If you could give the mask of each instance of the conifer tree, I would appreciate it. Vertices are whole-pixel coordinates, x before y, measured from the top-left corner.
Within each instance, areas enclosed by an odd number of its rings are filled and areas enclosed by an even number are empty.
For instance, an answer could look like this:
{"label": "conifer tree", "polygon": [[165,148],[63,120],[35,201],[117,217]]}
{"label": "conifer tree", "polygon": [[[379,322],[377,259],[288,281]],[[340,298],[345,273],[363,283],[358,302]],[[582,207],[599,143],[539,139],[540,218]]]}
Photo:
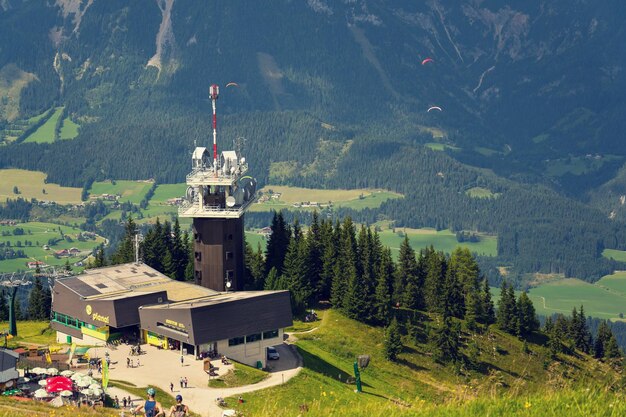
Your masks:
{"label": "conifer tree", "polygon": [[420,308],[423,304],[422,289],[422,283],[418,281],[418,268],[415,253],[410,244],[407,235],[404,239],[400,246],[400,251],[397,265],[395,286],[397,299],[401,302],[403,306],[414,309]]}
{"label": "conifer tree", "polygon": [[280,278],[277,270],[274,266],[269,272],[266,278],[265,283],[264,289],[267,290],[271,290],[284,289],[281,284],[280,282]]}
{"label": "conifer tree", "polygon": [[445,256],[442,252],[436,252],[432,246],[431,246],[424,251],[426,271],[424,287],[425,299],[427,309],[434,312],[443,313],[445,300],[442,293],[443,286],[447,268]]}
{"label": "conifer tree", "polygon": [[116,264],[129,263],[134,261],[135,253],[134,246],[135,236],[137,233],[137,227],[131,215],[129,215],[126,222],[124,236],[119,245],[117,250],[111,258],[111,263]]}
{"label": "conifer tree", "polygon": [[264,271],[265,267],[265,262],[263,257],[263,253],[260,242],[257,243],[257,249],[255,252],[250,245],[246,241],[245,247],[246,253],[245,257],[246,271],[246,289],[251,290],[263,290],[265,283],[265,275]]}
{"label": "conifer tree", "polygon": [[[465,300],[462,291],[462,287],[460,282],[457,278],[455,269],[448,268],[445,275],[441,297],[443,298],[442,302],[443,314],[445,316],[452,316],[458,318],[464,318],[465,308]],[[477,299],[473,306],[475,310],[479,309],[479,304]],[[475,320],[478,314],[473,314]]]}
{"label": "conifer tree", "polygon": [[306,243],[303,238],[297,239],[293,237],[289,245],[285,256],[282,277],[291,294],[292,306],[293,311],[297,314],[303,313],[305,309],[310,301],[312,294],[312,289],[307,279],[306,250]]}
{"label": "conifer tree", "polygon": [[482,301],[482,307],[481,309],[482,313],[481,322],[488,325],[495,323],[495,315],[493,302],[491,297],[491,293],[488,281],[486,278],[483,282]]}
{"label": "conifer tree", "polygon": [[38,320],[42,319],[41,314],[44,308],[43,303],[43,289],[42,284],[40,278],[36,277],[34,280],[29,296],[28,309],[27,307],[28,317],[32,320]]}
{"label": "conifer tree", "polygon": [[445,316],[442,325],[439,329],[435,330],[431,338],[434,353],[433,356],[437,361],[445,363],[456,362],[460,359],[460,338],[461,330],[459,322],[453,322],[450,316]]}
{"label": "conifer tree", "polygon": [[323,253],[322,232],[317,211],[313,211],[311,224],[306,235],[306,253],[307,275],[307,280],[313,291],[313,299],[316,301],[320,299],[320,279],[323,267],[322,262]]}
{"label": "conifer tree", "polygon": [[499,301],[497,314],[496,317],[496,322],[499,328],[508,333],[515,335],[519,334],[519,325],[516,302],[513,288],[508,285],[506,281],[503,281],[501,288],[501,296]]}
{"label": "conifer tree", "polygon": [[339,247],[338,257],[334,269],[334,273],[331,290],[331,303],[336,308],[343,309],[346,304],[346,295],[348,291],[348,284],[356,279],[357,271],[357,260],[355,230],[351,218],[346,217],[341,228],[341,241]]}
{"label": "conifer tree", "polygon": [[335,266],[337,261],[338,247],[340,240],[340,227],[337,223],[337,228],[333,228],[332,222],[328,221],[321,224],[323,245],[322,252],[321,271],[317,288],[318,296],[320,300],[330,300],[331,296],[331,289],[333,280],[335,273]]}
{"label": "conifer tree", "polygon": [[184,279],[186,281],[195,281],[195,271],[194,248],[194,244],[191,239],[187,231],[185,231],[182,238],[183,244],[183,248],[185,252],[186,262],[185,260]]}
{"label": "conifer tree", "polygon": [[8,319],[8,310],[7,299],[6,301],[7,296],[6,292],[4,288],[3,288],[1,289],[0,290],[0,321],[7,321]]}
{"label": "conifer tree", "polygon": [[602,321],[599,326],[597,335],[595,340],[594,347],[594,356],[599,359],[604,358],[605,352],[605,348],[611,336],[611,331],[607,325],[606,321]]}
{"label": "conifer tree", "polygon": [[171,245],[170,251],[172,260],[171,277],[172,278],[178,281],[185,281],[185,271],[188,260],[186,249],[186,243],[180,227],[178,217],[176,217],[172,230]]}
{"label": "conifer tree", "polygon": [[278,271],[282,271],[285,255],[291,239],[291,230],[285,222],[281,211],[278,213],[274,212],[271,227],[272,232],[267,242],[265,259],[266,263],[266,271],[269,271],[274,266]]}
{"label": "conifer tree", "polygon": [[615,337],[612,332],[605,346],[605,350],[604,359],[610,360],[621,359],[622,355],[618,345]]}
{"label": "conifer tree", "polygon": [[526,292],[522,292],[519,297],[517,303],[518,316],[519,326],[519,330],[520,334],[525,336],[535,331],[539,328],[539,322],[538,322],[533,304]]}
{"label": "conifer tree", "polygon": [[383,250],[380,263],[377,269],[377,284],[375,289],[375,293],[373,307],[373,323],[380,325],[387,325],[390,319],[392,299],[391,295],[394,271],[390,250],[388,248]]}
{"label": "conifer tree", "polygon": [[396,361],[398,356],[402,352],[403,346],[399,326],[397,321],[394,317],[393,319],[385,331],[384,348],[384,355],[386,359],[392,361]]}
{"label": "conifer tree", "polygon": [[106,262],[103,245],[100,245],[97,250],[94,259],[93,268],[98,268],[106,266]]}

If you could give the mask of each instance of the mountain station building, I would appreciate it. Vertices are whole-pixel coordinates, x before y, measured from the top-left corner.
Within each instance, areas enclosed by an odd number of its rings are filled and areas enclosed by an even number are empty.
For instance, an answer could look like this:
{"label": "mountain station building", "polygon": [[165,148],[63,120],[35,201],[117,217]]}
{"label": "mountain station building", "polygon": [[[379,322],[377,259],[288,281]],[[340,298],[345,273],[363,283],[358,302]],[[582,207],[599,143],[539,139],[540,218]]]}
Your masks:
{"label": "mountain station building", "polygon": [[209,353],[216,353],[253,366],[260,362],[266,367],[267,347],[282,344],[285,327],[292,325],[292,318],[289,291],[252,291],[220,292],[190,283],[173,280],[143,263],[129,263],[115,266],[87,270],[80,275],[57,279],[53,288],[52,315],[51,327],[56,330],[58,343],[75,343],[79,345],[102,345],[124,336],[165,349],[172,349],[202,357]]}

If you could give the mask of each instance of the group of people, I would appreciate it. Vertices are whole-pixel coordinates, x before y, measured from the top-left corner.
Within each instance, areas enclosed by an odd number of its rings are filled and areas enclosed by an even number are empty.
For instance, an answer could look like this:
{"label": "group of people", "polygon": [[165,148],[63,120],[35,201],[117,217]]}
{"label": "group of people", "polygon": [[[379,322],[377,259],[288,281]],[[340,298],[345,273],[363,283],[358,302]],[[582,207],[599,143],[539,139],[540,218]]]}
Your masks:
{"label": "group of people", "polygon": [[[152,388],[147,389],[148,398],[144,403],[139,405],[133,410],[133,414],[143,412],[146,417],[165,417],[166,414],[160,402],[156,401],[155,397],[157,392]],[[176,404],[169,408],[169,417],[184,417],[188,416],[189,412],[188,406],[184,405],[182,401],[183,399],[181,395],[176,395]]]}
{"label": "group of people", "polygon": [[122,400],[120,401],[117,395],[114,397],[114,401],[116,408],[120,408],[121,405],[125,410],[127,407],[132,409],[133,405],[133,401],[131,397],[130,396],[126,397],[122,397]]}
{"label": "group of people", "polygon": [[136,361],[128,357],[127,358],[127,368],[130,367],[130,368],[139,367],[140,365],[140,360],[138,357]]}
{"label": "group of people", "polygon": [[[179,381],[180,385],[180,388],[187,388],[188,386],[188,381],[187,377],[181,377]],[[170,391],[173,392],[174,390],[174,383],[172,382],[170,382]]]}

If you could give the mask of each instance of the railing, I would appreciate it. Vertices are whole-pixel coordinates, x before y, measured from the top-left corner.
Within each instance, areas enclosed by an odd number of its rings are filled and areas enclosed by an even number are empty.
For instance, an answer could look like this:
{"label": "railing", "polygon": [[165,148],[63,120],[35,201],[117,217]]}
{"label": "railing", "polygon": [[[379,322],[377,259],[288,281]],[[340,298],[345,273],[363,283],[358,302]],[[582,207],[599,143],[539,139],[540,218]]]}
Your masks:
{"label": "railing", "polygon": [[224,173],[220,170],[218,170],[216,175],[212,168],[193,168],[192,170],[186,177],[187,183],[194,180],[213,179],[218,179],[231,180],[236,179],[246,173],[248,168],[247,164],[242,164],[244,165],[239,165],[238,170],[234,174],[228,173]]}

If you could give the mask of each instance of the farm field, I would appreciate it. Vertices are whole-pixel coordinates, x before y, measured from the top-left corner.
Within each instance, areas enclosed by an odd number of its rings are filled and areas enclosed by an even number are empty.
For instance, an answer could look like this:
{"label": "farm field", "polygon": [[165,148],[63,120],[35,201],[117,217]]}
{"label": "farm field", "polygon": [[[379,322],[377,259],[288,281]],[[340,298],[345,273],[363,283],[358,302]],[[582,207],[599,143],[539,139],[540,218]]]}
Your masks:
{"label": "farm field", "polygon": [[[546,283],[529,290],[528,294],[535,307],[537,314],[549,316],[558,312],[570,316],[574,307],[580,308],[581,303],[584,307],[586,315],[604,319],[619,319],[620,312],[626,314],[626,271],[604,277],[594,285],[575,278],[568,278]],[[493,287],[494,302],[499,299],[500,289]]]}
{"label": "farm field", "polygon": [[63,110],[63,107],[57,107],[51,117],[41,126],[24,140],[25,143],[33,142],[36,143],[49,143],[54,142],[55,138],[55,130],[57,122]]}
{"label": "farm field", "polygon": [[91,196],[95,196],[105,194],[118,194],[121,196],[119,200],[121,202],[129,201],[134,204],[139,204],[146,194],[152,185],[152,182],[146,181],[117,180],[114,185],[112,181],[94,182],[89,192]]}
{"label": "farm field", "polygon": [[293,209],[293,203],[310,202],[316,202],[322,204],[327,204],[330,200],[334,206],[339,207],[353,208],[357,210],[365,208],[374,208],[378,207],[385,201],[392,198],[402,198],[401,194],[396,193],[384,190],[368,189],[361,189],[345,190],[331,189],[327,190],[321,189],[311,189],[296,187],[269,185],[263,188],[261,192],[265,194],[271,190],[275,193],[281,194],[279,199],[271,199],[262,203],[256,203],[251,207],[251,211],[262,211],[279,210],[285,208]]}
{"label": "farm field", "polygon": [[443,143],[433,142],[429,142],[431,143],[426,143],[424,146],[434,151],[443,151],[447,149],[448,149],[455,151],[460,150],[461,148],[454,146],[448,145]]}
{"label": "farm field", "polygon": [[623,251],[611,249],[607,249],[603,250],[602,255],[607,258],[616,260],[617,261],[626,262],[626,251]]}
{"label": "farm field", "polygon": [[70,117],[67,117],[63,120],[61,129],[59,135],[59,139],[65,140],[74,138],[78,135],[80,126],[71,120]]}
{"label": "farm field", "polygon": [[[0,231],[8,235],[0,237],[0,244],[7,246],[10,242],[10,247],[15,250],[22,250],[28,257],[0,261],[0,272],[13,272],[19,270],[28,270],[26,262],[37,260],[42,261],[49,265],[62,266],[69,259],[70,263],[74,263],[89,255],[93,248],[104,242],[104,238],[89,239],[85,241],[78,241],[77,236],[81,231],[77,228],[49,223],[30,222],[26,223],[20,223],[15,226],[0,226]],[[81,252],[73,257],[64,257],[56,258],[53,253],[59,250],[76,248]],[[61,230],[66,238],[49,247],[49,251],[42,248],[52,239],[61,239]],[[24,230],[24,235],[14,235],[13,231],[18,227]],[[26,246],[26,241],[32,242],[32,246]]]}
{"label": "farm field", "polygon": [[142,210],[145,219],[138,220],[142,223],[146,222],[153,223],[158,216],[162,220],[167,219],[169,220],[172,215],[177,213],[177,206],[174,206],[167,204],[167,200],[178,197],[182,197],[185,193],[187,185],[183,183],[176,184],[162,184],[157,186],[153,196],[150,200],[146,209]]}
{"label": "farm field", "polygon": [[397,257],[399,253],[399,248],[405,236],[397,234],[400,231],[407,234],[411,245],[417,252],[422,248],[432,245],[436,250],[440,250],[447,253],[451,253],[456,247],[467,247],[471,251],[480,255],[493,256],[497,255],[497,236],[479,235],[480,242],[467,242],[459,243],[456,238],[455,234],[448,230],[436,231],[438,230],[427,228],[420,229],[400,228],[396,228],[396,234],[390,229],[379,232],[382,244],[391,248],[393,254]]}
{"label": "farm field", "polygon": [[[0,172],[0,202],[3,202],[10,198],[13,199],[20,197],[27,199],[35,198],[39,200],[45,200],[54,201],[60,204],[72,204],[81,202],[81,188],[63,187],[56,184],[49,183],[45,183],[46,174],[36,171],[31,171],[15,169],[2,169]],[[18,187],[20,194],[14,194],[13,190],[14,185]],[[42,193],[45,188],[46,194]]]}
{"label": "farm field", "polygon": [[252,231],[246,231],[245,234],[245,238],[247,243],[251,245],[251,246],[256,252],[257,246],[260,242],[262,250],[265,251],[265,249],[267,241],[264,236],[256,232]]}

